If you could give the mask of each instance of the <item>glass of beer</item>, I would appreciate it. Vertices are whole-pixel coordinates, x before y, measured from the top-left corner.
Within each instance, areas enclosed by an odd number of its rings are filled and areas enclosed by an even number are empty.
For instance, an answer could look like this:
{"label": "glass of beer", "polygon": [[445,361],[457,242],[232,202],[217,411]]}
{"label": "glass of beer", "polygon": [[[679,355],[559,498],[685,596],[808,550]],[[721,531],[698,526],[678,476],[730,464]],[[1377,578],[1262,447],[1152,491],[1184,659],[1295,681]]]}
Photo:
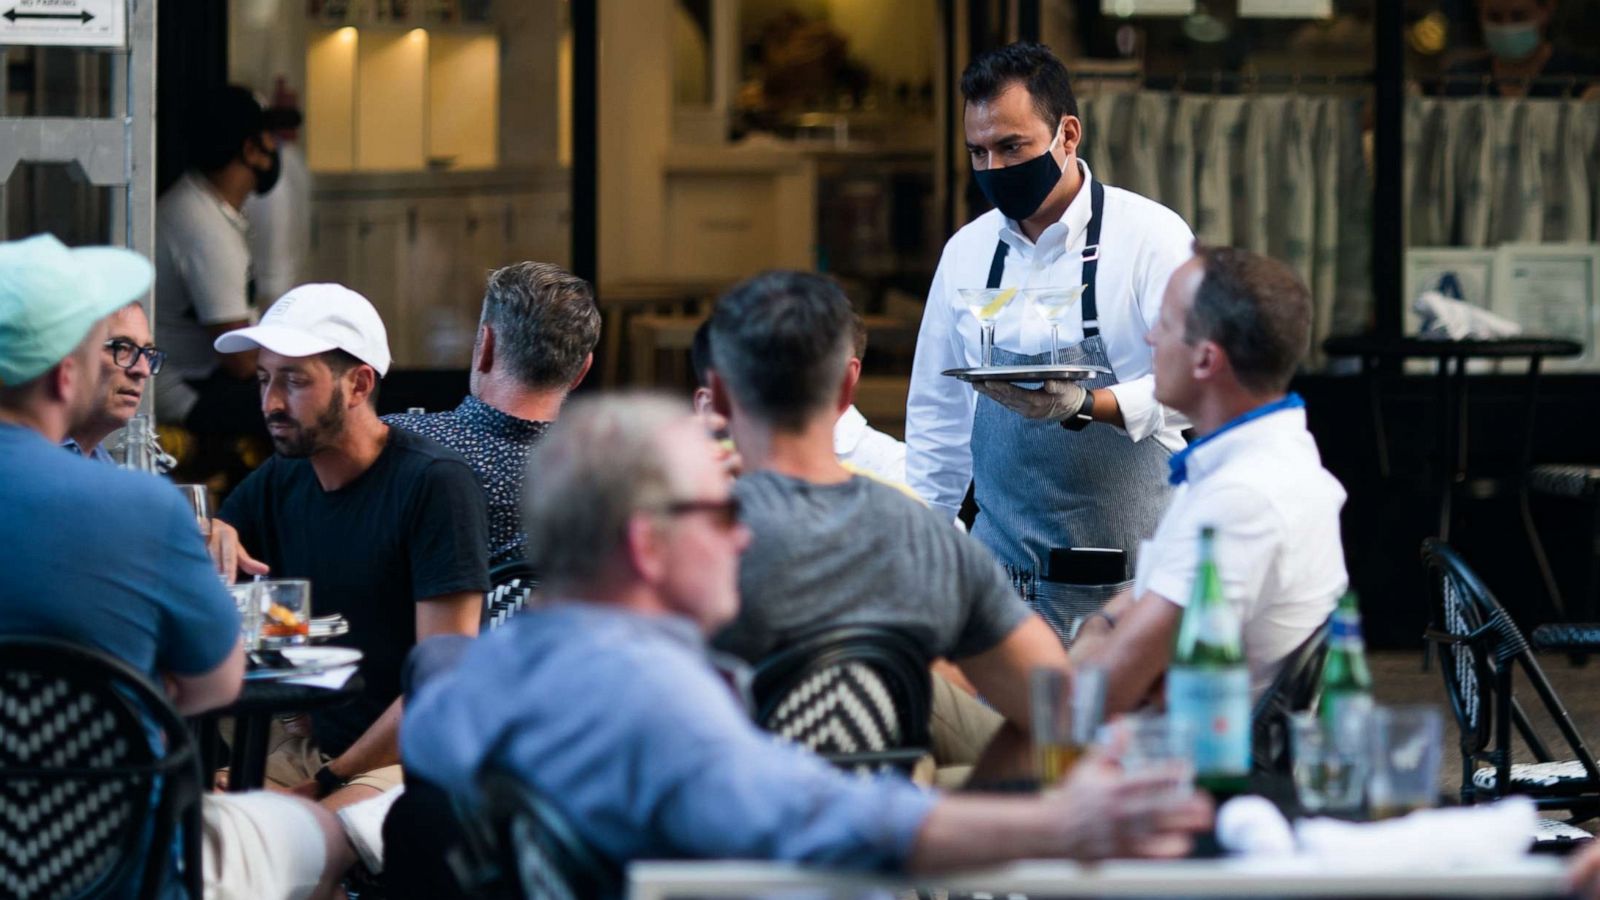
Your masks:
{"label": "glass of beer", "polygon": [[1035,669],[1032,674],[1030,695],[1034,741],[1041,787],[1050,787],[1060,783],[1091,744],[1104,714],[1106,675],[1104,668],[1083,666],[1071,671],[1049,668]]}
{"label": "glass of beer", "polygon": [[307,644],[311,614],[311,586],[309,581],[302,579],[265,579],[257,582],[260,611],[260,634],[262,647],[277,647]]}
{"label": "glass of beer", "polygon": [[1367,783],[1368,813],[1373,820],[1393,818],[1436,805],[1439,795],[1438,774],[1441,760],[1442,716],[1436,706],[1376,706],[1370,714],[1368,734],[1371,757],[1371,768]]}

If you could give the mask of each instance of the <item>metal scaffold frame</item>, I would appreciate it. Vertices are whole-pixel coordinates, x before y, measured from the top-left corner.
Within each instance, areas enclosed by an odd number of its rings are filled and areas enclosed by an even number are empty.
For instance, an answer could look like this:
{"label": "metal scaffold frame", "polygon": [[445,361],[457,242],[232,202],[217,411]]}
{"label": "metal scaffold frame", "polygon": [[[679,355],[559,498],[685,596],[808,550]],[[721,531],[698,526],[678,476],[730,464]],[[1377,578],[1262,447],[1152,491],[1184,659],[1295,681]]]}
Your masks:
{"label": "metal scaffold frame", "polygon": [[[76,163],[90,184],[123,189],[112,194],[112,232],[106,240],[127,246],[153,260],[155,247],[156,0],[126,0],[127,47],[102,51],[112,56],[111,116],[103,118],[33,117],[0,117],[0,197],[19,163]],[[0,99],[6,95],[5,46],[0,46]],[[143,302],[154,321],[153,295]],[[4,218],[0,216],[0,237],[7,237]]]}

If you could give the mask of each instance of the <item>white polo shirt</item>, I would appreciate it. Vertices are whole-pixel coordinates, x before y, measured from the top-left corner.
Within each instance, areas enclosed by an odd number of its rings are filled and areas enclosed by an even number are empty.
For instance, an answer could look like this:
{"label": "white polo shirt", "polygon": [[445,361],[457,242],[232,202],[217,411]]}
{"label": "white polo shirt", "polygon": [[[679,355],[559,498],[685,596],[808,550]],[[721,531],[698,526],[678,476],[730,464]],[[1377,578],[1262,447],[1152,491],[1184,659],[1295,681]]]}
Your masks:
{"label": "white polo shirt", "polygon": [[1288,408],[1245,423],[1195,447],[1187,459],[1188,480],[1179,486],[1152,539],[1141,543],[1132,594],[1142,602],[1152,593],[1181,607],[1187,606],[1197,563],[1199,532],[1204,525],[1216,527],[1216,563],[1228,599],[1240,607],[1253,698],[1263,694],[1286,656],[1301,644],[1331,613],[1348,584],[1338,518],[1347,493],[1323,467],[1302,408]]}
{"label": "white polo shirt", "polygon": [[905,445],[891,436],[871,427],[862,413],[852,403],[837,421],[834,430],[834,450],[840,461],[858,467],[885,481],[903,485],[905,481]]}
{"label": "white polo shirt", "polygon": [[[1001,287],[1053,287],[1082,285],[1082,257],[1091,210],[1091,171],[1079,160],[1084,183],[1060,220],[1044,229],[1036,243],[1028,240],[1017,223],[992,210],[960,229],[946,244],[928,294],[918,338],[907,406],[907,481],[930,504],[955,517],[971,479],[971,432],[977,394],[969,386],[940,374],[945,369],[979,365],[979,325],[973,316],[954,307],[958,288],[985,288],[997,240],[1009,245]],[[1179,432],[1188,423],[1154,400],[1152,352],[1144,337],[1157,321],[1164,290],[1172,272],[1192,255],[1193,233],[1179,215],[1151,199],[1114,187],[1106,186],[1096,283],[1098,319],[1108,356],[1119,383],[1111,387],[1133,441],[1152,437],[1175,452],[1185,446]],[[996,325],[996,347],[1031,355],[1050,351],[1052,330],[1037,316],[1016,305],[1003,312]],[[1081,316],[1059,326],[1062,343],[1082,340]]]}
{"label": "white polo shirt", "polygon": [[169,357],[155,381],[157,414],[162,422],[182,422],[198,396],[184,381],[205,379],[219,364],[207,326],[234,321],[255,321],[255,309],[250,299],[250,253],[247,241],[248,225],[243,215],[220,197],[201,174],[191,171],[182,176],[158,201],[156,217],[156,338]]}

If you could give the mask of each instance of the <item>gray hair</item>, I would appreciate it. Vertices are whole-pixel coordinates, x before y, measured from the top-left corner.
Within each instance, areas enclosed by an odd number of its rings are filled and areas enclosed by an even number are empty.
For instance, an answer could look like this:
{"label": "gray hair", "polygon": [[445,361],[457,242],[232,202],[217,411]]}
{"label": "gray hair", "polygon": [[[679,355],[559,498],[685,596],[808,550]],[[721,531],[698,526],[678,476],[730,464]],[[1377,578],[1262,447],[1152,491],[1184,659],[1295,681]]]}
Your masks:
{"label": "gray hair", "polygon": [[591,284],[555,264],[526,261],[497,269],[488,276],[481,320],[493,328],[496,338],[495,352],[510,374],[529,387],[542,389],[562,387],[578,377],[586,357],[591,353],[599,340],[600,318]]}
{"label": "gray hair", "polygon": [[625,544],[628,521],[635,513],[662,508],[673,499],[676,486],[661,439],[664,428],[690,420],[691,411],[683,401],[658,394],[624,392],[579,400],[568,406],[530,455],[525,472],[522,513],[530,563],[546,583],[559,587],[593,583],[614,562]]}

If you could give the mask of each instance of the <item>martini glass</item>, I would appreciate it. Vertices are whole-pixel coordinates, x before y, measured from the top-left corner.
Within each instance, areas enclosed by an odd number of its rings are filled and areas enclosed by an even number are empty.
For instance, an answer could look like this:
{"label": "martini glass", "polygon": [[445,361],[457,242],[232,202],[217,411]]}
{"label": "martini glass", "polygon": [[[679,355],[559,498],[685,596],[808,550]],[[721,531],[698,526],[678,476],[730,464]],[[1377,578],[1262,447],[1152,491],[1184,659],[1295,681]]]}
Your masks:
{"label": "martini glass", "polygon": [[992,366],[995,325],[1000,314],[1019,292],[1018,288],[979,288],[957,289],[955,301],[957,309],[970,311],[980,324],[980,364],[985,367]]}
{"label": "martini glass", "polygon": [[1061,288],[1033,288],[1025,291],[1033,309],[1044,322],[1051,327],[1051,365],[1059,365],[1059,329],[1061,324],[1078,305],[1084,290],[1083,284],[1071,287]]}

